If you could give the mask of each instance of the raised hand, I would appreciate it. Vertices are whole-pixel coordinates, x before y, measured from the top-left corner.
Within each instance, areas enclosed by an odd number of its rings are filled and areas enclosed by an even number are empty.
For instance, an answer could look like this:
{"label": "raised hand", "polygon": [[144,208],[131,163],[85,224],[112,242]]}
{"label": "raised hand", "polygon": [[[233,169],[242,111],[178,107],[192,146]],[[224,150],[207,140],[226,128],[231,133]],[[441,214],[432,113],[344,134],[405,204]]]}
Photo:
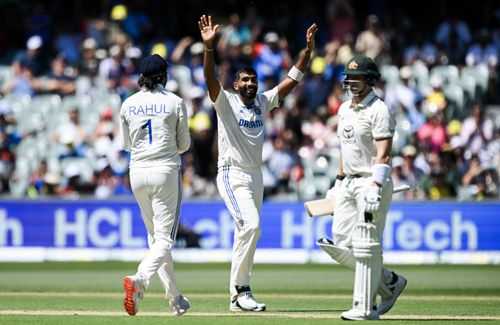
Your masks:
{"label": "raised hand", "polygon": [[219,25],[212,25],[212,20],[211,16],[201,15],[200,20],[199,19],[198,24],[202,38],[205,44],[211,46],[214,39],[216,35]]}
{"label": "raised hand", "polygon": [[315,22],[307,29],[306,33],[307,47],[307,48],[311,50],[314,50],[315,48],[315,33],[317,32],[318,28]]}

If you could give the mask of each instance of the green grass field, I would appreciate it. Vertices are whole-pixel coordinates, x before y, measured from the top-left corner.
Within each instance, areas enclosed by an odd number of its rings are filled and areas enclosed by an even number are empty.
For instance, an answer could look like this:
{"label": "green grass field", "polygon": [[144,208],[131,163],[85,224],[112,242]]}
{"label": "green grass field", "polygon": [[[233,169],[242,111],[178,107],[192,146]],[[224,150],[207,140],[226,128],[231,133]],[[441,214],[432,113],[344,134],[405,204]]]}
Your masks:
{"label": "green grass field", "polygon": [[[155,278],[145,297],[138,315],[131,317],[124,312],[121,304],[123,295],[122,282],[123,276],[134,273],[138,263],[104,262],[90,263],[0,263],[0,324],[135,324],[232,324],[236,321],[240,324],[324,324],[341,323],[339,313],[350,308],[353,280],[353,273],[349,269],[336,265],[277,265],[255,264],[252,287],[257,300],[267,303],[268,309],[265,313],[232,313],[228,311],[228,290],[229,264],[175,264],[178,284],[192,305],[189,313],[181,317],[171,316],[162,292],[160,282]],[[436,323],[450,324],[467,321],[467,323],[500,323],[500,266],[478,266],[441,265],[437,266],[392,266],[391,268],[407,277],[409,281],[406,289],[395,306],[382,320],[388,320],[391,324]]]}

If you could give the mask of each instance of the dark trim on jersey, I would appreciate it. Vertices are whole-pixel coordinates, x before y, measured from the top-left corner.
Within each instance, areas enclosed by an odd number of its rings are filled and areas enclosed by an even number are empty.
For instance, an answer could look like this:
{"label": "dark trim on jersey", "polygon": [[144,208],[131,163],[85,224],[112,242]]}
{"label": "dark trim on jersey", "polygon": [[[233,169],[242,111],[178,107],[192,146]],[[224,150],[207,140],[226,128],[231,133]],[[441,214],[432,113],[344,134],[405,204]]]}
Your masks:
{"label": "dark trim on jersey", "polygon": [[368,102],[366,106],[367,106],[367,107],[372,105],[375,101],[379,99],[378,95],[374,95],[374,97]]}
{"label": "dark trim on jersey", "polygon": [[180,169],[178,171],[178,190],[177,203],[175,216],[174,223],[171,233],[171,239],[175,242],[177,234],[180,218],[180,210],[182,198],[182,184],[181,180],[182,180]]}
{"label": "dark trim on jersey", "polygon": [[394,137],[392,136],[387,136],[389,137],[378,138],[374,138],[375,141],[380,141],[384,140],[391,139]]}
{"label": "dark trim on jersey", "polygon": [[243,220],[241,216],[241,211],[237,203],[237,201],[231,188],[231,186],[229,180],[229,173],[230,167],[231,166],[227,165],[226,166],[222,166],[223,174],[223,181],[226,192],[231,203],[235,211],[235,215],[234,217],[236,222],[238,222],[242,227],[243,225]]}

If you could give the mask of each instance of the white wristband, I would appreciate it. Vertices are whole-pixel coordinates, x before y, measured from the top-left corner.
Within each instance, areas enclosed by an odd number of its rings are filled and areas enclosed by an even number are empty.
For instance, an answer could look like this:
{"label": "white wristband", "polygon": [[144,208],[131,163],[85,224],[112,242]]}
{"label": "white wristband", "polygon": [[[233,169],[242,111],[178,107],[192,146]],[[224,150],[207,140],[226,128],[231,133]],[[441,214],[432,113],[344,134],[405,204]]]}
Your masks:
{"label": "white wristband", "polygon": [[289,70],[288,75],[288,77],[298,82],[302,79],[304,73],[298,69],[294,66]]}
{"label": "white wristband", "polygon": [[372,181],[378,184],[383,185],[385,184],[391,172],[391,168],[389,165],[385,164],[374,164],[372,167]]}

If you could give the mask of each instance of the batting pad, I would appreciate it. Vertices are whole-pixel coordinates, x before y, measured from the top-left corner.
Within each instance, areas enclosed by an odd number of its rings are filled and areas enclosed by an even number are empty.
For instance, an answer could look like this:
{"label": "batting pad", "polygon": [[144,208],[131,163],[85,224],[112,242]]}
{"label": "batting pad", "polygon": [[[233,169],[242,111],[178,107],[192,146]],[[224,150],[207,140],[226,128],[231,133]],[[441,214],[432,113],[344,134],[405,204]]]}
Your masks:
{"label": "batting pad", "polygon": [[322,248],[333,260],[340,264],[347,266],[352,269],[355,269],[356,260],[351,249],[334,245],[333,241],[327,238],[322,238],[317,240],[316,244]]}
{"label": "batting pad", "polygon": [[[354,270],[356,265],[356,259],[351,248],[336,246],[333,241],[327,238],[321,238],[316,241],[317,245],[321,248],[335,261],[340,264],[348,267]],[[380,281],[379,286],[377,292],[381,297],[386,298],[392,296],[392,292],[388,286],[382,281]]]}
{"label": "batting pad", "polygon": [[374,224],[362,222],[355,226],[352,239],[353,247],[353,252],[356,262],[354,288],[353,309],[359,310],[363,315],[369,316],[374,306],[376,292],[379,286],[382,272],[382,254],[379,231]]}

